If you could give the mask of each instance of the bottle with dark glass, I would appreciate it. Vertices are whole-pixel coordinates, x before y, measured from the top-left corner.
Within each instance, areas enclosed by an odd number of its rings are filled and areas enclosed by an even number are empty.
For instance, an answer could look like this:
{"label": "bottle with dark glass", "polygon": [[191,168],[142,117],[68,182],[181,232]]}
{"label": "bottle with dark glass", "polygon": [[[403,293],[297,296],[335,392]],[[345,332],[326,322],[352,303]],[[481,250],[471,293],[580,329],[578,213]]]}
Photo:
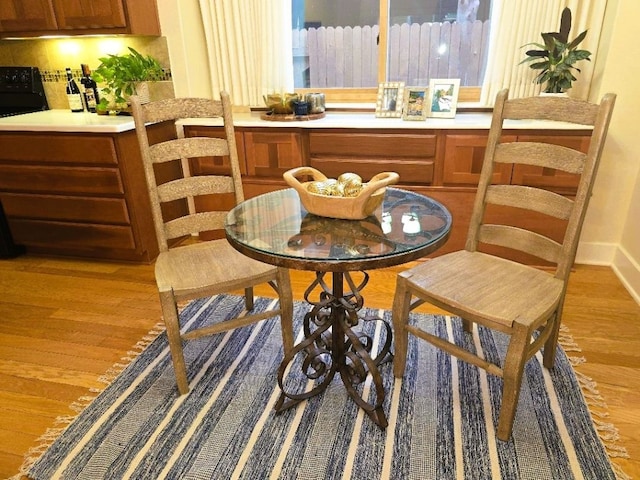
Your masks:
{"label": "bottle with dark glass", "polygon": [[67,79],[66,92],[70,108],[72,112],[83,112],[84,108],[82,95],[80,89],[77,84],[73,78],[71,70],[68,66],[66,70]]}
{"label": "bottle with dark glass", "polygon": [[84,88],[84,98],[86,107],[89,112],[95,113],[98,104],[100,100],[96,81],[91,77],[91,70],[87,64],[81,64],[83,76],[80,81]]}

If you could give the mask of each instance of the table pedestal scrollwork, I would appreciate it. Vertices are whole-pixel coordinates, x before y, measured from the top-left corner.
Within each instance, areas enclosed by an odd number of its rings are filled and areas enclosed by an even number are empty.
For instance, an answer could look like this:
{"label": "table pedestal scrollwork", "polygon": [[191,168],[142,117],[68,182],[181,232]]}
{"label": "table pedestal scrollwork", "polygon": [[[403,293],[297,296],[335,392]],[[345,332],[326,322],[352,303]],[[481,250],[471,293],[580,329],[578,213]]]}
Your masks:
{"label": "table pedestal scrollwork", "polygon": [[[286,354],[278,370],[278,382],[281,389],[281,394],[275,406],[277,413],[285,410],[324,391],[338,372],[349,395],[368,415],[379,427],[385,428],[388,423],[382,407],[385,396],[382,379],[377,366],[394,359],[390,349],[392,341],[392,332],[389,324],[379,318],[358,318],[358,311],[363,307],[363,299],[360,293],[368,281],[369,275],[363,271],[364,278],[357,287],[348,272],[332,272],[332,283],[330,287],[324,280],[325,272],[318,272],[315,279],[305,292],[305,300],[314,307],[305,315],[303,323],[304,339]],[[299,392],[293,391],[286,385],[287,369],[298,355],[303,355],[301,368],[308,380],[316,382],[311,389]],[[374,343],[372,336],[352,330],[362,321],[380,321],[385,328],[383,336],[384,344],[377,354],[372,358]],[[373,384],[371,401],[366,400],[357,388],[366,381],[369,374]],[[312,301],[310,297],[318,285],[321,289],[319,301]],[[344,292],[344,281],[347,281],[350,291]]]}

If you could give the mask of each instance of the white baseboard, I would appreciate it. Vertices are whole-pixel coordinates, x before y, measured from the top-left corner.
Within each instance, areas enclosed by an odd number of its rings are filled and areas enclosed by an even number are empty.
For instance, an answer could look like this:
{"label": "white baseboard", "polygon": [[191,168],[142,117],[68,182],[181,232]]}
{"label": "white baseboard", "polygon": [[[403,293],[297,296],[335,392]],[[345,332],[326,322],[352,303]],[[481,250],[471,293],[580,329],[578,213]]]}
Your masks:
{"label": "white baseboard", "polygon": [[580,243],[577,253],[575,262],[579,264],[598,265],[610,266],[614,271],[622,283],[637,303],[640,304],[640,264],[634,259],[629,254],[625,249],[618,244],[606,243]]}
{"label": "white baseboard", "polygon": [[632,258],[624,248],[620,247],[617,250],[612,267],[615,272],[623,284],[638,304],[640,304],[640,264]]}
{"label": "white baseboard", "polygon": [[587,243],[581,242],[579,244],[575,260],[575,263],[593,265],[612,266],[615,255],[619,245],[612,243]]}

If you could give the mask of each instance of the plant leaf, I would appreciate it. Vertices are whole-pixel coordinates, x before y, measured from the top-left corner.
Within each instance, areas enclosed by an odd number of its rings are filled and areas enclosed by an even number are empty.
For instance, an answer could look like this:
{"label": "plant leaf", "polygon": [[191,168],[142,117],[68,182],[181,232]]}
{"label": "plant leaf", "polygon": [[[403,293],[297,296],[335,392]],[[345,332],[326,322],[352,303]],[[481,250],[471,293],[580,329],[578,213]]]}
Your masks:
{"label": "plant leaf", "polygon": [[571,11],[569,7],[565,7],[562,12],[561,17],[560,28],[559,32],[558,32],[560,36],[559,40],[563,43],[568,43],[568,39],[571,27],[572,20],[572,16]]}

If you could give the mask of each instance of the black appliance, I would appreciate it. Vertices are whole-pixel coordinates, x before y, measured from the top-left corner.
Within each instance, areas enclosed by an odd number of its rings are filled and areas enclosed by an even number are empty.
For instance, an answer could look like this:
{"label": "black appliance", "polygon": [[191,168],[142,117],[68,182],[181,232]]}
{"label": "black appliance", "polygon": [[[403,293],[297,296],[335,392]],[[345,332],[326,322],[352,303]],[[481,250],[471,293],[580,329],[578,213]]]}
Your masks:
{"label": "black appliance", "polygon": [[[37,67],[0,66],[0,118],[49,109],[40,73]],[[0,258],[12,258],[25,252],[25,247],[14,244],[4,211],[0,201]]]}
{"label": "black appliance", "polygon": [[0,66],[0,117],[4,117],[45,110],[49,109],[39,69],[35,67]]}

